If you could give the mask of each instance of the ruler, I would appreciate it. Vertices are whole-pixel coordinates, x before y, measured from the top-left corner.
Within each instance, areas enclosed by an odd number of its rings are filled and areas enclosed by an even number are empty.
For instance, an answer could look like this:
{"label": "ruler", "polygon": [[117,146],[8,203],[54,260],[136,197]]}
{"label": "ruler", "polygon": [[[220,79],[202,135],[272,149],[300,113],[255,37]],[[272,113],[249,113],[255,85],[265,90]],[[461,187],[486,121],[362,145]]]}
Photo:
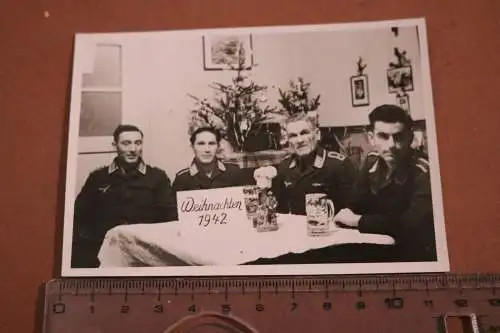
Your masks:
{"label": "ruler", "polygon": [[189,278],[103,278],[57,279],[47,282],[44,286],[44,312],[43,333],[123,333],[142,332],[146,333],[217,332],[303,333],[362,332],[386,333],[393,332],[500,332],[500,279],[500,274],[455,275],[451,274],[435,275],[421,275],[286,277],[231,277]]}

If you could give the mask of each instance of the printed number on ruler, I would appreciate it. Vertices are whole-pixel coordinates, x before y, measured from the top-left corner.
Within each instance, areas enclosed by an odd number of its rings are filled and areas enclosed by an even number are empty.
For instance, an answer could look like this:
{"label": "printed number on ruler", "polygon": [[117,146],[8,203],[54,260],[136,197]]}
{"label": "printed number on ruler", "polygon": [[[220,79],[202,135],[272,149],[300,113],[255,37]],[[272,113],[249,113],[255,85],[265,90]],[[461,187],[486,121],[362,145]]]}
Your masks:
{"label": "printed number on ruler", "polygon": [[[387,309],[395,310],[400,309],[404,309],[405,302],[403,297],[381,297],[380,304],[371,304],[362,300],[358,300],[352,303],[352,307],[357,310],[365,310],[372,306],[378,307],[382,305]],[[335,308],[334,303],[326,296],[327,300],[317,303],[317,310],[331,311]],[[464,308],[469,307],[469,301],[465,298],[459,298],[450,301],[449,307]],[[65,313],[67,309],[66,305],[62,300],[53,304],[51,308],[53,314],[61,314]],[[151,310],[155,313],[164,313],[166,304],[162,304],[160,295],[158,295],[158,302],[152,306]],[[300,303],[294,300],[294,297],[292,293],[292,301],[287,305],[289,312],[297,311],[300,307]],[[489,298],[484,301],[491,307],[500,308],[500,298]],[[422,301],[422,306],[428,308],[434,308],[434,302],[431,294],[430,296]],[[193,302],[187,306],[186,311],[192,313],[200,311],[201,307]],[[220,311],[223,313],[230,313],[232,308],[231,303],[227,302],[220,305]],[[258,302],[253,305],[256,312],[263,312],[266,308],[264,302]],[[127,314],[130,312],[130,305],[120,305],[120,313]],[[89,307],[89,311],[91,314],[95,313],[95,307],[92,303]],[[342,308],[346,305],[342,303]],[[312,309],[308,305],[308,310]],[[228,297],[226,294],[226,301]]]}

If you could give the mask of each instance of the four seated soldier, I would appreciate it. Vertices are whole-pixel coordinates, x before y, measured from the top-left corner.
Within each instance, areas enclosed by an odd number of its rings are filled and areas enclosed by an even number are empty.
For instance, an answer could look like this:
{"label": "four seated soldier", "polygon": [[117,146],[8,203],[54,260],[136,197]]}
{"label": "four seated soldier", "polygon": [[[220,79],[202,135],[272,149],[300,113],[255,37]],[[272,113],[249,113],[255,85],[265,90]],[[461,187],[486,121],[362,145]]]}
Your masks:
{"label": "four seated soldier", "polygon": [[[342,227],[357,228],[362,233],[386,234],[392,236],[396,242],[393,260],[406,261],[427,261],[436,259],[434,236],[433,214],[428,161],[422,153],[411,148],[413,137],[413,120],[403,109],[394,105],[380,105],[369,114],[369,139],[374,149],[367,156],[359,172],[347,157],[338,152],[325,150],[319,143],[319,131],[314,120],[304,114],[291,116],[285,124],[287,137],[292,154],[277,166],[277,174],[273,181],[272,189],[278,200],[278,212],[305,215],[305,197],[307,193],[323,192],[334,202],[336,214],[333,221]],[[94,267],[98,265],[97,252],[106,232],[112,228],[121,224],[166,222],[177,219],[176,192],[246,185],[252,183],[238,166],[224,162],[217,157],[221,141],[221,133],[210,126],[197,128],[189,137],[194,155],[192,162],[188,167],[177,172],[172,185],[164,170],[146,165],[142,158],[142,148],[143,134],[136,126],[120,125],[113,134],[117,156],[109,166],[96,170],[90,174],[75,202],[75,214],[73,267]]]}

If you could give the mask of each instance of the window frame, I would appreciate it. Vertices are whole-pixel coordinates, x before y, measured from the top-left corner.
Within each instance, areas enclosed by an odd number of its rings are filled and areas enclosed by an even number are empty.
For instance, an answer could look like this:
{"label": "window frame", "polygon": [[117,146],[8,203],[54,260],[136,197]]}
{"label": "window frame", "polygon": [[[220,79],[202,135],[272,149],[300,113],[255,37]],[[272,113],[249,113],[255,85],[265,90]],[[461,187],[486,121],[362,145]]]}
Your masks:
{"label": "window frame", "polygon": [[[119,116],[120,124],[123,120],[123,113],[124,109],[123,104],[124,99],[123,94],[124,79],[123,72],[123,45],[119,43],[109,43],[98,42],[95,45],[94,57],[91,62],[95,62],[95,56],[99,47],[119,47],[119,60],[120,81],[118,86],[95,85],[85,86],[83,84],[83,76],[89,73],[81,73],[79,93],[80,102],[79,109],[80,107],[79,118],[79,125],[77,130],[80,131],[80,123],[81,119],[83,95],[86,93],[106,93],[119,94],[120,104],[120,118]],[[86,137],[78,135],[78,155],[93,154],[107,154],[112,153],[116,150],[112,147],[113,138],[112,134],[104,136],[92,136]]]}

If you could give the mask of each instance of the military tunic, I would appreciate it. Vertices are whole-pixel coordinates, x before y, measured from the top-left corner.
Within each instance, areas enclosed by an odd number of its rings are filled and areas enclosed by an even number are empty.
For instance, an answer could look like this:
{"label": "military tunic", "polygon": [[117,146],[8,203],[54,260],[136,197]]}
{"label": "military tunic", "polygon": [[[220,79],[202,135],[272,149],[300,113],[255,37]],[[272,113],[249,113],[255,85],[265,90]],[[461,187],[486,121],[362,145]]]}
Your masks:
{"label": "military tunic", "polygon": [[433,213],[429,167],[429,163],[425,156],[415,151],[405,164],[398,167],[390,178],[386,177],[388,171],[384,160],[376,153],[369,153],[362,168],[355,186],[354,196],[349,206],[354,213],[362,215],[358,227],[360,232],[365,233],[387,234],[395,239],[397,248],[395,255],[402,261],[428,261],[436,259],[434,234]]}
{"label": "military tunic", "polygon": [[200,172],[194,160],[190,167],[181,170],[177,173],[173,183],[173,187],[174,191],[198,190],[203,189],[209,189],[236,186],[242,186],[249,182],[247,182],[240,168],[234,164],[224,163],[218,159],[214,174],[209,178],[205,173]]}
{"label": "military tunic", "polygon": [[100,168],[91,172],[76,199],[74,213],[74,237],[72,261],[73,267],[97,267],[99,263],[97,259],[97,254],[106,232],[118,225],[134,223],[154,223],[172,220],[177,216],[175,203],[170,180],[164,171],[158,168],[147,165],[141,161],[136,168],[125,175],[114,160],[109,166]]}
{"label": "military tunic", "polygon": [[307,193],[325,193],[333,202],[336,211],[344,208],[349,199],[355,177],[356,170],[351,161],[342,154],[332,151],[327,151],[319,145],[311,157],[310,161],[303,163],[301,158],[295,155],[286,158],[277,168],[277,175],[273,180],[273,190],[278,200],[278,212],[302,215],[306,215],[305,202],[305,197]]}

